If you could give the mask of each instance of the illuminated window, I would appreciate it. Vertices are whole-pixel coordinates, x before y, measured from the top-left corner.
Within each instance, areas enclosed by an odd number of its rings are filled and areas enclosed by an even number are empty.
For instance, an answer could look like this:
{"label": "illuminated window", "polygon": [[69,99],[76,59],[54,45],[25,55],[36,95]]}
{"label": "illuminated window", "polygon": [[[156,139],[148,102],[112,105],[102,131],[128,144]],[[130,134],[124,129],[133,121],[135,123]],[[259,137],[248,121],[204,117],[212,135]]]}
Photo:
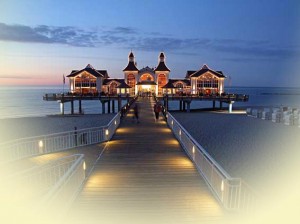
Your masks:
{"label": "illuminated window", "polygon": [[133,74],[129,74],[127,77],[127,84],[132,87],[136,86],[135,85],[135,76]]}
{"label": "illuminated window", "polygon": [[152,77],[153,76],[148,73],[143,74],[140,78],[140,81],[154,81],[154,78]]}
{"label": "illuminated window", "polygon": [[114,95],[118,94],[117,93],[117,88],[118,84],[115,82],[111,82],[111,84],[109,86],[109,94]]}

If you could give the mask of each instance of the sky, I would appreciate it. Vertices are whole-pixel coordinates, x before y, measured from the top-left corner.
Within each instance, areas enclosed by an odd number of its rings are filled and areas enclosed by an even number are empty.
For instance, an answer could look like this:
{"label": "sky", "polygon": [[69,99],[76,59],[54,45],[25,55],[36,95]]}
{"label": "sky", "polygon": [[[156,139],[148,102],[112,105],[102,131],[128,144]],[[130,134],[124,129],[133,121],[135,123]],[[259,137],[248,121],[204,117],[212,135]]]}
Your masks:
{"label": "sky", "polygon": [[206,63],[212,70],[221,70],[227,77],[227,85],[240,86],[300,87],[300,10],[300,1],[264,0],[160,0],[71,0],[0,0],[0,85],[62,85],[63,75],[68,75],[72,70],[83,69],[87,64],[91,64],[95,69],[106,69],[112,78],[124,78],[122,70],[126,67],[128,60],[128,54],[132,49],[139,69],[146,66],[153,67],[157,66],[159,53],[165,52],[167,66],[171,69],[170,78],[184,78],[186,70],[198,70]]}

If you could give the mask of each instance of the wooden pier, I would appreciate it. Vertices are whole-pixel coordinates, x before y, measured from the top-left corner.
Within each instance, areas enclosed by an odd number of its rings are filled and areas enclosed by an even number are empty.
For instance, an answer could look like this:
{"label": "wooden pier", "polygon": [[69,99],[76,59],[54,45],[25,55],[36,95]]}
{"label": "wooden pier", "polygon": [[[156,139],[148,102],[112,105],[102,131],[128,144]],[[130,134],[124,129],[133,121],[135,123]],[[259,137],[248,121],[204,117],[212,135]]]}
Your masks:
{"label": "wooden pier", "polygon": [[[82,112],[82,101],[88,100],[99,100],[102,105],[102,114],[107,113],[116,113],[116,106],[118,107],[118,111],[120,111],[122,107],[122,100],[126,100],[128,102],[137,96],[124,95],[110,96],[83,95],[63,94],[50,93],[52,94],[46,94],[43,96],[43,100],[48,101],[56,101],[60,103],[61,113],[64,114],[65,112],[64,107],[64,103],[71,102],[71,114],[74,114],[74,102],[78,100],[78,110],[80,115]],[[215,109],[217,101],[219,104],[219,108],[222,109],[224,104],[228,104],[228,109],[230,114],[232,111],[232,107],[235,102],[246,102],[250,99],[248,95],[236,94],[223,94],[221,95],[191,95],[187,96],[171,95],[158,96],[157,99],[164,102],[164,106],[168,111],[168,105],[169,101],[178,101],[179,105],[179,110],[182,111],[190,112],[190,105],[192,101],[212,101],[212,108]],[[105,111],[105,104],[107,104],[107,111]]]}
{"label": "wooden pier", "polygon": [[158,223],[197,223],[223,220],[225,214],[221,206],[215,198],[193,164],[186,155],[164,120],[155,122],[152,106],[154,102],[148,98],[138,100],[140,107],[140,123],[136,123],[131,110],[124,119],[120,126],[98,161],[83,187],[82,191],[79,195],[65,221],[69,223]]}

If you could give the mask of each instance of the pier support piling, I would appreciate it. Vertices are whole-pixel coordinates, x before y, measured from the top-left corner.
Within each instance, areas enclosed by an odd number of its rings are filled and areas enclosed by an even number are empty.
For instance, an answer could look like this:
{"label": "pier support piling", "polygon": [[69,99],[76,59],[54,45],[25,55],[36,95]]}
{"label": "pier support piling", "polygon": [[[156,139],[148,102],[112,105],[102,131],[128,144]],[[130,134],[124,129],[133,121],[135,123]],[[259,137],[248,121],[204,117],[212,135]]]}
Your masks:
{"label": "pier support piling", "polygon": [[109,99],[107,103],[108,103],[107,109],[108,107],[108,113],[112,112],[111,111],[111,107],[110,109],[111,103],[111,101]]}
{"label": "pier support piling", "polygon": [[231,113],[232,113],[232,108],[234,101],[230,101],[229,104],[228,112]]}
{"label": "pier support piling", "polygon": [[187,106],[187,113],[190,113],[190,106],[191,102],[186,102]]}
{"label": "pier support piling", "polygon": [[82,102],[83,101],[79,100],[79,114],[82,114]]}
{"label": "pier support piling", "polygon": [[112,112],[115,113],[115,100],[112,100]]}
{"label": "pier support piling", "polygon": [[71,113],[73,116],[74,112],[74,101],[72,100],[70,101],[71,105]]}
{"label": "pier support piling", "polygon": [[102,114],[105,114],[105,101],[101,101],[102,107]]}
{"label": "pier support piling", "polygon": [[62,102],[60,102],[60,110],[62,115],[64,115],[64,103]]}
{"label": "pier support piling", "polygon": [[121,103],[121,97],[119,95],[118,100],[118,111],[121,111],[122,104]]}

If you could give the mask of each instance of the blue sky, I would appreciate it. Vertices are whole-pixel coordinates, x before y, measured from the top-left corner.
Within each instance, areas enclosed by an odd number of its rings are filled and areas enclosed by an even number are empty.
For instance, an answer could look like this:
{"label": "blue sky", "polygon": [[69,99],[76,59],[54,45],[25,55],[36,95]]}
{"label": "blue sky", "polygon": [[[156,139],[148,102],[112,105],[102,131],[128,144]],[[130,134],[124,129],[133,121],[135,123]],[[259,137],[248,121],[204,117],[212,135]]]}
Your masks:
{"label": "blue sky", "polygon": [[215,70],[222,70],[226,75],[231,77],[232,85],[247,86],[300,86],[299,70],[300,48],[300,1],[263,0],[235,1],[213,1],[189,0],[143,1],[119,1],[75,0],[71,1],[45,0],[22,1],[18,0],[0,0],[0,85],[25,84],[31,85],[48,84],[61,84],[63,74],[68,75],[72,69],[80,69],[91,63],[96,69],[107,69],[111,77],[123,77],[122,69],[126,66],[129,51],[133,49],[139,69],[145,66],[156,67],[159,53],[165,51],[167,64],[171,71],[171,77],[176,78],[184,77],[186,70],[198,70],[204,63]]}

